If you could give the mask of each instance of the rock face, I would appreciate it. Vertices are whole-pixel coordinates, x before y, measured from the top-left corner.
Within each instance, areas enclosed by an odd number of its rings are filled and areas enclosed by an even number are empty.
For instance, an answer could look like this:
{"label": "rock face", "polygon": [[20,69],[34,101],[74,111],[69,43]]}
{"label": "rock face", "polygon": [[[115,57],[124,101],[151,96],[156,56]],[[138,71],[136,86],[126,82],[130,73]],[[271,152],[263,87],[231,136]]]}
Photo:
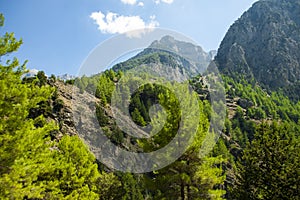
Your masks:
{"label": "rock face", "polygon": [[61,81],[53,81],[55,82],[50,82],[50,85],[56,88],[57,97],[55,101],[52,104],[52,112],[50,118],[50,119],[54,120],[59,127],[59,130],[58,135],[56,135],[57,138],[61,138],[64,134],[71,135],[76,135],[77,133],[73,118],[72,103],[72,92],[73,88],[71,85],[67,85],[65,84]]}
{"label": "rock face", "polygon": [[249,78],[253,78],[263,86],[269,89],[277,89],[291,86],[300,80],[300,0],[262,0],[257,2],[236,21],[230,28],[222,41],[215,59],[220,71],[228,75],[234,75],[240,73]]}

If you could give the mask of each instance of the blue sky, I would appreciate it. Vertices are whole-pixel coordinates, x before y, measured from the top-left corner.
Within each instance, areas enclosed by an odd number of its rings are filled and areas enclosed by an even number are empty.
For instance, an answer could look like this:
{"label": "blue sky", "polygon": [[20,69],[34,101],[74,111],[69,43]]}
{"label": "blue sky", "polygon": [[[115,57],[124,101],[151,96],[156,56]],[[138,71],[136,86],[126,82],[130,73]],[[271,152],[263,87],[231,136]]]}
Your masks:
{"label": "blue sky", "polygon": [[75,74],[84,60],[93,49],[100,43],[114,36],[130,29],[146,27],[157,27],[164,28],[176,31],[192,39],[206,51],[217,49],[226,32],[232,23],[239,18],[239,16],[251,6],[257,0],[72,0],[2,0],[0,3],[0,11],[5,15],[5,25],[0,29],[1,35],[5,32],[14,32],[17,38],[23,38],[23,44],[18,52],[14,54],[21,61],[28,60],[27,68],[43,70],[48,74],[54,74],[58,75],[66,73]]}

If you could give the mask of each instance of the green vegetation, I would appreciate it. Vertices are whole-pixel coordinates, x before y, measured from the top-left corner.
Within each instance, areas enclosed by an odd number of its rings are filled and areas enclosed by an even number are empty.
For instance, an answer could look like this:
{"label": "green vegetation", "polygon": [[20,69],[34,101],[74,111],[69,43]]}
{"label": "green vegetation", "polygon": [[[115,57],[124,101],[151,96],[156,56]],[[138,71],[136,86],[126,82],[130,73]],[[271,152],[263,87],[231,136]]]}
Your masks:
{"label": "green vegetation", "polygon": [[[299,190],[299,153],[300,149],[299,142],[299,115],[300,111],[299,102],[295,103],[283,95],[282,91],[274,92],[269,94],[256,84],[254,81],[248,82],[242,77],[237,81],[227,77],[223,77],[229,99],[236,99],[238,106],[231,120],[227,120],[225,124],[226,129],[225,133],[232,139],[226,142],[228,150],[235,156],[236,163],[231,162],[235,168],[235,182],[228,185],[229,199],[295,199],[299,198],[297,193]],[[245,103],[240,103],[242,98]]]}
{"label": "green vegetation", "polygon": [[[5,61],[3,56],[16,51],[22,43],[22,40],[16,40],[13,33],[7,33],[0,38],[0,54],[1,58],[0,71],[0,87],[1,91],[0,100],[0,199],[7,199],[107,199],[110,191],[103,190],[103,187],[113,188],[121,184],[115,175],[107,173],[103,171],[99,172],[94,156],[88,150],[78,137],[74,136],[65,136],[59,141],[51,140],[50,135],[59,128],[52,122],[48,123],[45,118],[44,113],[37,115],[30,115],[33,109],[37,109],[41,107],[41,102],[47,102],[55,93],[55,89],[46,84],[46,80],[43,72],[39,73],[37,79],[30,81],[22,81],[21,76],[27,72],[24,64],[20,65],[17,59],[9,60]],[[0,24],[3,25],[4,21],[3,14],[0,17]]]}
{"label": "green vegetation", "polygon": [[[258,85],[254,80],[248,81],[243,76],[237,80],[223,76],[227,97],[227,115],[221,137],[208,155],[202,155],[204,140],[210,144],[214,142],[215,133],[210,128],[210,118],[217,113],[212,113],[207,88],[201,80],[201,76],[196,77],[189,82],[197,93],[188,92],[185,84],[171,83],[147,83],[135,90],[135,86],[151,79],[151,75],[143,74],[139,77],[127,77],[126,70],[138,67],[144,63],[168,63],[172,66],[177,65],[171,54],[164,52],[150,52],[117,65],[112,69],[91,77],[82,77],[67,81],[66,84],[76,85],[82,93],[86,91],[100,100],[96,108],[96,115],[103,131],[113,143],[134,152],[150,152],[163,148],[175,138],[180,147],[186,137],[190,142],[185,151],[176,161],[162,169],[142,174],[133,174],[114,171],[99,163],[78,136],[70,136],[68,132],[60,132],[60,124],[56,124],[51,117],[54,113],[63,112],[65,102],[60,99],[57,89],[52,86],[57,80],[54,75],[47,79],[44,72],[39,72],[36,77],[21,79],[27,71],[24,64],[20,64],[17,59],[5,60],[5,56],[18,50],[23,41],[15,39],[13,33],[6,33],[0,40],[0,199],[99,199],[103,200],[118,199],[131,199],[135,200],[148,199],[217,199],[299,199],[300,155],[299,137],[300,123],[300,102],[291,101],[282,90],[269,93]],[[128,110],[133,122],[143,127],[152,126],[151,138],[143,139],[134,138],[121,130],[111,115],[114,95],[120,95],[129,103]],[[158,110],[154,117],[151,109],[157,104],[165,110]],[[1,14],[0,25],[3,26],[4,18]],[[117,85],[118,81],[130,84]],[[176,139],[180,127],[182,131]],[[196,110],[201,111],[198,116]],[[195,133],[192,138],[187,137]]]}
{"label": "green vegetation", "polygon": [[299,139],[297,140],[295,136],[295,130],[287,124],[278,125],[277,123],[273,123],[272,125],[262,124],[256,130],[255,138],[250,145],[249,143],[244,151],[243,156],[239,164],[240,175],[238,184],[236,186],[235,196],[239,199],[295,199],[299,198],[300,166],[300,159],[299,161],[300,150]]}

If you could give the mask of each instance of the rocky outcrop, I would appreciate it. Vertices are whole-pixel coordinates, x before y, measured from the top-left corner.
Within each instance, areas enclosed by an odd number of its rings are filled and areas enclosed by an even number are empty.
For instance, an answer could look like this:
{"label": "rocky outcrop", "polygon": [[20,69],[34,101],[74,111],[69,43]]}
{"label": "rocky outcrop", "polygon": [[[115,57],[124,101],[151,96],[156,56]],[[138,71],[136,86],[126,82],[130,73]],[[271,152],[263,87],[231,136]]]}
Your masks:
{"label": "rocky outcrop", "polygon": [[300,0],[262,0],[257,2],[236,21],[229,29],[220,46],[215,60],[221,72],[233,76],[237,74],[242,74],[249,79],[253,78],[266,88],[275,89],[288,87],[300,80],[300,4]]}
{"label": "rocky outcrop", "polygon": [[48,118],[55,121],[55,122],[59,127],[59,131],[56,136],[56,138],[60,139],[64,134],[71,135],[76,135],[77,133],[74,122],[73,118],[72,103],[72,86],[70,85],[66,85],[64,82],[60,81],[53,81],[48,83],[56,89],[52,104],[51,105],[52,109],[52,113],[51,114]]}

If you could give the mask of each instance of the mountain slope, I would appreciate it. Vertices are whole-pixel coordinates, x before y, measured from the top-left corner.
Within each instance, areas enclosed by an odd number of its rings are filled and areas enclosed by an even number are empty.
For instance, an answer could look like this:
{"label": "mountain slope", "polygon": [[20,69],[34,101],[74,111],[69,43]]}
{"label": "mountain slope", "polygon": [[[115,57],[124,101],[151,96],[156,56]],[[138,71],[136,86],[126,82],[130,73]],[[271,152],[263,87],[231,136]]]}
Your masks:
{"label": "mountain slope", "polygon": [[242,74],[249,79],[253,78],[266,88],[272,89],[285,88],[295,85],[300,79],[300,0],[262,0],[257,2],[234,23],[229,29],[220,46],[215,60],[219,67],[220,71],[231,76],[238,74]]}
{"label": "mountain slope", "polygon": [[[156,72],[163,69],[159,67],[161,64],[161,67],[166,66],[171,67],[176,75],[173,76],[183,76],[180,78],[186,80],[203,72],[204,72],[211,61],[214,55],[214,50],[208,53],[204,51],[201,47],[188,42],[180,41],[176,40],[171,36],[165,36],[158,40],[154,41],[150,46],[145,49],[140,53],[132,58],[124,62],[118,64],[113,67],[113,71],[123,70],[121,71],[126,71],[142,65],[146,65],[153,64],[157,67]],[[176,81],[176,77],[171,77],[174,78]]]}

